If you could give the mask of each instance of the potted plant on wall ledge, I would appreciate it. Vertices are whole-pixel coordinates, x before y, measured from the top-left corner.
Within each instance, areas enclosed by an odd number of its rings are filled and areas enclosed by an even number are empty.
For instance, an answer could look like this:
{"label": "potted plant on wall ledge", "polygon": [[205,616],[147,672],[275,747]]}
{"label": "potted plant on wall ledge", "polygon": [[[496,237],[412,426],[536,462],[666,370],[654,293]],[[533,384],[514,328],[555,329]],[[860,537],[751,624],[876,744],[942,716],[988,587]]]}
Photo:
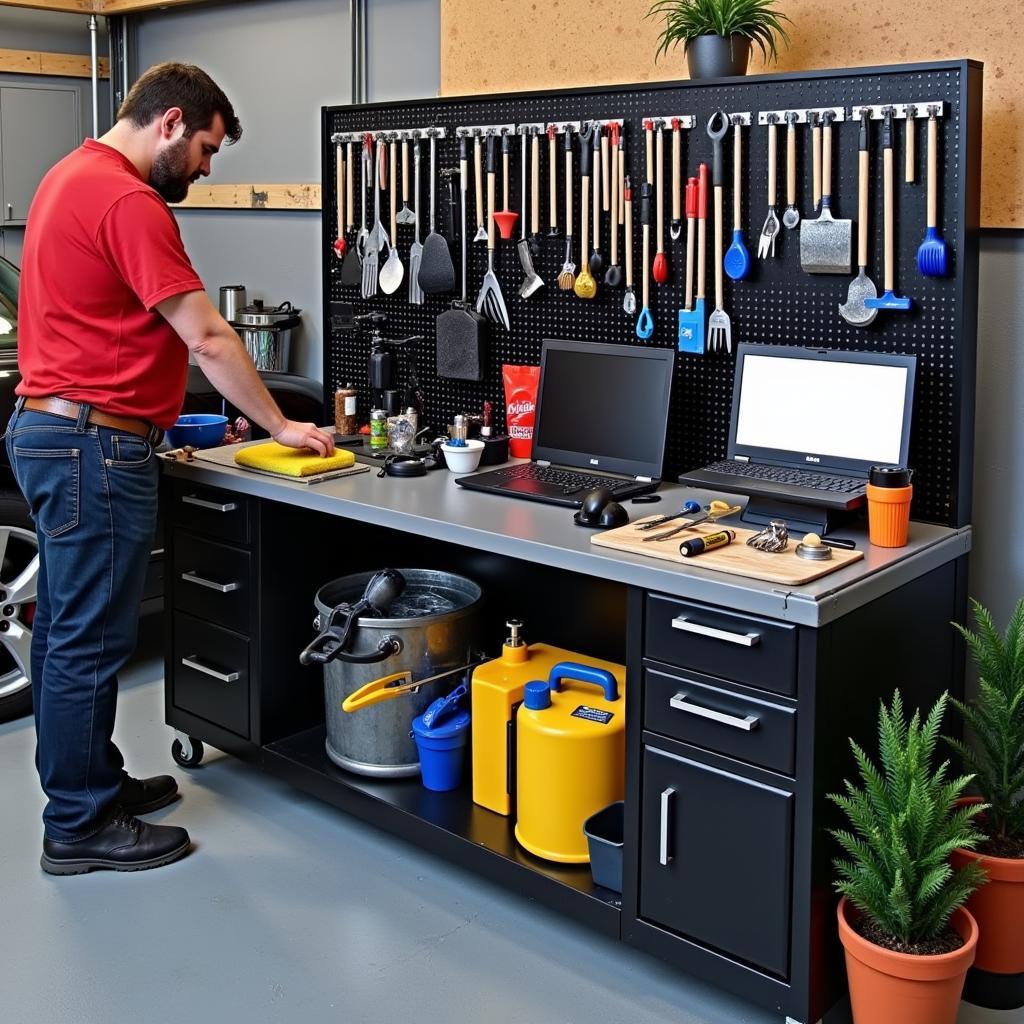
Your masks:
{"label": "potted plant on wall ledge", "polygon": [[775,7],[775,0],[654,0],[646,17],[662,16],[665,25],[660,35],[656,58],[682,43],[686,54],[690,79],[702,79],[742,75],[746,73],[752,42],[759,47],[765,63],[778,60],[778,42],[781,38],[788,46],[789,40],[781,22],[791,20]]}
{"label": "potted plant on wall ledge", "polygon": [[976,850],[958,849],[951,855],[954,867],[975,863],[989,878],[988,884],[974,894],[966,906],[979,922],[979,941],[975,964],[967,978],[964,996],[972,1003],[995,1009],[1013,1009],[1024,1006],[1024,599],[1017,604],[1003,637],[995,628],[990,613],[976,601],[970,601],[977,633],[953,623],[966,641],[980,678],[978,696],[967,704],[953,701],[973,735],[973,744],[948,739],[961,756],[965,767],[976,774],[975,785],[982,797],[966,799],[976,802],[985,801],[990,807],[977,821],[985,837]]}
{"label": "potted plant on wall ledge", "polygon": [[906,1024],[955,1024],[966,972],[974,960],[979,927],[963,904],[985,878],[976,863],[955,869],[948,861],[954,848],[972,849],[982,838],[972,819],[986,808],[983,804],[955,806],[972,776],[947,779],[948,761],[933,769],[934,754],[948,698],[943,693],[922,724],[918,711],[907,723],[898,691],[889,709],[882,703],[879,718],[879,768],[856,742],[850,740],[862,786],[845,781],[846,793],[828,796],[847,816],[853,829],[832,831],[847,856],[834,861],[839,877],[835,887],[843,895],[838,908],[839,933],[845,952],[854,1024],[880,1024],[886,1020]]}

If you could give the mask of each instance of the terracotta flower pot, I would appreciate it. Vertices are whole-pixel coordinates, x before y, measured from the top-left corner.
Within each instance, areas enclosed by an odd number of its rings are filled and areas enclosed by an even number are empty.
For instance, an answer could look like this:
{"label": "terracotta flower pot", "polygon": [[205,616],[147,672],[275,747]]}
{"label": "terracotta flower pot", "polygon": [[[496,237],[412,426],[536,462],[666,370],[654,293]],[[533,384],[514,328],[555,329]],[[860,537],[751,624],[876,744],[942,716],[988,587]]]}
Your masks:
{"label": "terracotta flower pot", "polygon": [[918,956],[891,951],[870,942],[855,931],[851,923],[858,913],[842,898],[837,909],[840,938],[844,948],[852,1008],[855,1024],[881,1024],[886,1021],[904,1024],[955,1024],[966,974],[973,960],[978,939],[978,927],[972,916],[963,908],[958,909],[949,922],[964,940],[964,945],[954,952],[931,956]]}
{"label": "terracotta flower pot", "polygon": [[[976,1004],[996,1009],[1012,1009],[1024,1006],[1024,860],[988,856],[959,848],[950,856],[951,864],[958,870],[972,861],[979,864],[990,880],[975,892],[968,901],[967,907],[978,923],[979,937],[974,967],[964,997]],[[967,798],[957,803],[979,803],[981,798]]]}

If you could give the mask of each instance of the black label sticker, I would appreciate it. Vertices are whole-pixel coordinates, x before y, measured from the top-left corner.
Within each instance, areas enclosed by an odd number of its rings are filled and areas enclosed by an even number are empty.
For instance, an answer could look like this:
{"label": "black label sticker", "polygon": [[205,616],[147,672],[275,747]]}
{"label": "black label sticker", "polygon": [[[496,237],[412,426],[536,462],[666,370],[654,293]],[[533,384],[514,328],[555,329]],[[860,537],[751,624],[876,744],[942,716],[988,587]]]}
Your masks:
{"label": "black label sticker", "polygon": [[614,716],[614,713],[583,705],[581,705],[574,710],[571,714],[572,717],[576,717],[604,725],[608,724]]}

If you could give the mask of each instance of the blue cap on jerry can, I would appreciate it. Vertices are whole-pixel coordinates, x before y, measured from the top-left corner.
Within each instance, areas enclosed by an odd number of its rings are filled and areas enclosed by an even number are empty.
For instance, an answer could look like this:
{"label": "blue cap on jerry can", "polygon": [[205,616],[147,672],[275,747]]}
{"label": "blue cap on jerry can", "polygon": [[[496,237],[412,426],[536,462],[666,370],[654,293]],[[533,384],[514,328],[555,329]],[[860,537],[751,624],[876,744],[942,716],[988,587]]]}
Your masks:
{"label": "blue cap on jerry can", "polygon": [[524,703],[527,709],[534,710],[542,710],[551,706],[550,686],[546,680],[528,682],[524,689]]}

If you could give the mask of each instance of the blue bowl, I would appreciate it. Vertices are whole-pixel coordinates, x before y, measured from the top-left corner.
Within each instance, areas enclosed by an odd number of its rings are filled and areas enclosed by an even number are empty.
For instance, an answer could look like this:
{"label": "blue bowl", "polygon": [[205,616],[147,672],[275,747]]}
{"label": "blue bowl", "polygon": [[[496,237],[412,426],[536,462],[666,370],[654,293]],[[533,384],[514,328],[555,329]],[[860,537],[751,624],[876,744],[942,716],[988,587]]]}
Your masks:
{"label": "blue bowl", "polygon": [[166,431],[165,440],[173,449],[189,445],[195,448],[207,448],[219,445],[224,439],[228,421],[227,416],[210,414],[186,414],[179,417],[174,426]]}

